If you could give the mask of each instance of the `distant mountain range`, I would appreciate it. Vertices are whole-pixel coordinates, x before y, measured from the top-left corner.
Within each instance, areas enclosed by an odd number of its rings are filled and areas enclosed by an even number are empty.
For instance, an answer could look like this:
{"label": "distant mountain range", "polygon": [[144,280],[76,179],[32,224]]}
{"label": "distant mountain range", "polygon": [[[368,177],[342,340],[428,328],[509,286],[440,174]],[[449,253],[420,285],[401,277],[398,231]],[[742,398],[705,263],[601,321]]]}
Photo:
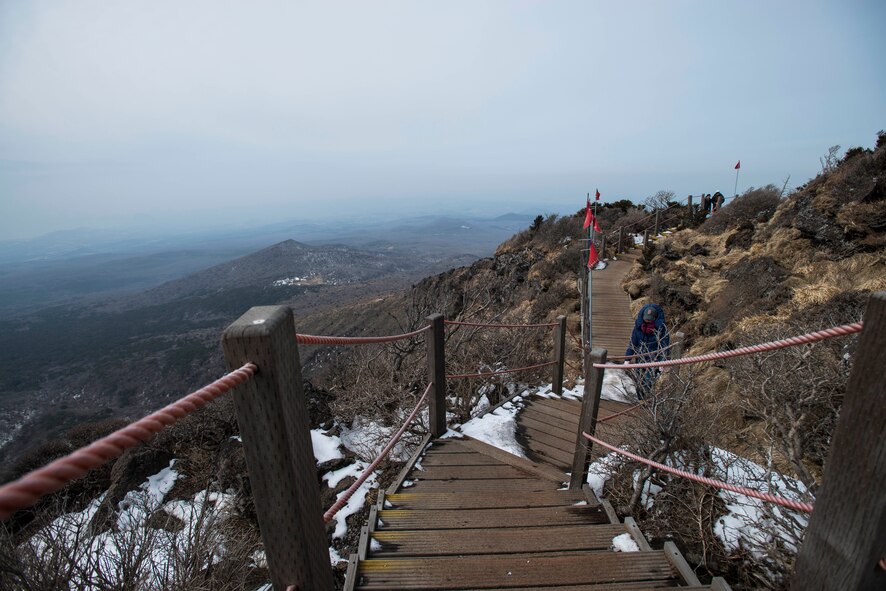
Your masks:
{"label": "distant mountain range", "polygon": [[[46,305],[94,302],[97,298],[137,292],[164,284],[286,240],[296,240],[306,246],[335,245],[386,255],[384,259],[363,261],[368,269],[379,263],[386,272],[399,268],[416,268],[412,264],[440,266],[454,256],[471,255],[476,258],[490,254],[500,242],[531,223],[533,215],[507,214],[493,218],[429,216],[349,224],[288,222],[216,233],[194,232],[185,234],[131,235],[114,231],[75,230],[60,232],[29,240],[0,241],[0,318],[35,312]],[[333,282],[366,279],[368,274],[354,275],[335,263],[346,276],[328,279]],[[293,277],[311,270],[293,270]]]}

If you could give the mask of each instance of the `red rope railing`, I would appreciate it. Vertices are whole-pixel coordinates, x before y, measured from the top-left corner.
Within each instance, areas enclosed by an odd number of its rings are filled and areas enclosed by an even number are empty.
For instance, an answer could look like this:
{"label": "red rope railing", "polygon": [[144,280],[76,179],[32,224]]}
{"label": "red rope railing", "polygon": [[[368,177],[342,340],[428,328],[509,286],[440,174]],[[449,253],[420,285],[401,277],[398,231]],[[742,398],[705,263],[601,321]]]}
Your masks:
{"label": "red rope railing", "polygon": [[378,466],[381,462],[390,452],[411,424],[426,401],[429,393],[432,389],[433,383],[429,383],[415,407],[405,421],[403,425],[391,439],[374,460],[363,472],[360,476],[345,492],[341,494],[336,502],[324,513],[323,518],[325,523],[330,522],[338,511],[342,509],[353,495]]}
{"label": "red rope railing", "polygon": [[299,344],[314,345],[350,345],[373,344],[389,342],[407,339],[417,336],[431,328],[429,325],[420,329],[407,333],[387,336],[367,337],[343,337],[300,334],[296,334],[296,340]]}
{"label": "red rope railing", "polygon": [[126,450],[147,440],[160,431],[251,378],[258,369],[253,363],[247,363],[238,369],[171,404],[90,444],[25,475],[17,480],[0,487],[0,520],[6,520],[16,511],[32,506],[43,496],[59,490],[74,480],[118,457]]}
{"label": "red rope railing", "polygon": [[469,374],[448,374],[444,377],[448,379],[467,378],[476,378],[520,372],[553,365],[557,363],[557,361],[552,361],[544,363],[525,367],[481,373]]}
{"label": "red rope railing", "polygon": [[730,484],[725,482],[701,476],[665,465],[648,459],[611,445],[582,431],[583,436],[589,440],[605,448],[645,464],[675,475],[707,485],[752,497],[792,509],[809,513],[813,512],[813,505],[761,492],[757,490]]}
{"label": "red rope railing", "polygon": [[606,416],[602,418],[598,418],[596,422],[599,423],[605,422],[628,413],[629,413],[646,404],[645,400],[626,409],[616,413]]}
{"label": "red rope railing", "polygon": [[517,324],[497,323],[485,323],[475,322],[459,321],[445,320],[444,324],[448,325],[467,326],[493,328],[546,328],[558,326],[558,323]]}
{"label": "red rope railing", "polygon": [[815,342],[831,338],[860,332],[863,327],[863,322],[857,322],[780,340],[740,348],[732,350],[657,362],[626,364],[593,364],[593,367],[600,369],[614,369],[627,370],[681,365],[734,357],[746,355]]}

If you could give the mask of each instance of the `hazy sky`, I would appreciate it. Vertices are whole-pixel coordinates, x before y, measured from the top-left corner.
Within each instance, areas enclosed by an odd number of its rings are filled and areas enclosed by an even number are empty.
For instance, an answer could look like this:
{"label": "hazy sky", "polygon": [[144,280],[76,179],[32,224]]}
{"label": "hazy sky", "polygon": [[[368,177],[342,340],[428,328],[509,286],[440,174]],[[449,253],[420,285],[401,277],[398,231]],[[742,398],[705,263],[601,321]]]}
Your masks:
{"label": "hazy sky", "polygon": [[459,211],[482,213],[575,211],[597,186],[606,198],[643,198],[662,188],[681,196],[719,190],[732,194],[735,160],[742,159],[739,189],[791,179],[792,187],[813,177],[829,145],[872,147],[877,131],[886,127],[886,1],[514,2],[293,2],[0,0],[0,239],[22,238],[64,228],[263,223],[287,218]]}

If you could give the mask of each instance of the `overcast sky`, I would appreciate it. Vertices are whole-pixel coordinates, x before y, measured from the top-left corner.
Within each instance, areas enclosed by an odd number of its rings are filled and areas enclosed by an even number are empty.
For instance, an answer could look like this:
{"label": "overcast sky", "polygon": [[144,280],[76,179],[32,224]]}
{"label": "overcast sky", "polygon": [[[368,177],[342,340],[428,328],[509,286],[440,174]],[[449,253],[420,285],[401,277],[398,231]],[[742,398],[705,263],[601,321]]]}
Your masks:
{"label": "overcast sky", "polygon": [[481,213],[577,211],[596,186],[606,199],[641,199],[663,188],[681,196],[717,191],[732,194],[735,161],[742,160],[739,190],[769,183],[799,185],[814,176],[829,145],[873,147],[877,131],[886,127],[886,3],[881,1],[515,2],[293,2],[0,0],[0,239],[22,238],[73,227],[196,227],[373,213],[386,216],[453,211]]}

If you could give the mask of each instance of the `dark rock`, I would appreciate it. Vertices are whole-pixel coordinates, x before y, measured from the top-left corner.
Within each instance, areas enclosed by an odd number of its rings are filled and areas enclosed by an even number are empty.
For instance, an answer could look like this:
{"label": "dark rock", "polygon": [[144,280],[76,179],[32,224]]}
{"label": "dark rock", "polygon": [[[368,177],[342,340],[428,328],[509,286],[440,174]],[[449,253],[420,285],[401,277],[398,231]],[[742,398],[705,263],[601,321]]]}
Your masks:
{"label": "dark rock", "polygon": [[694,256],[709,256],[709,250],[705,247],[695,242],[690,248],[689,253]]}
{"label": "dark rock", "polygon": [[178,532],[185,528],[185,523],[180,519],[172,515],[161,509],[152,513],[146,521],[146,527],[153,529],[163,530],[171,532]]}
{"label": "dark rock", "polygon": [[725,243],[725,249],[727,253],[734,248],[738,248],[746,250],[751,246],[755,231],[754,226],[751,222],[745,221],[728,237]]}
{"label": "dark rock", "polygon": [[173,457],[168,451],[146,447],[138,447],[126,451],[116,462],[111,472],[111,484],[104,499],[90,522],[90,530],[95,533],[103,531],[117,511],[118,505],[124,498],[128,492],[136,490],[151,476],[168,467]]}

